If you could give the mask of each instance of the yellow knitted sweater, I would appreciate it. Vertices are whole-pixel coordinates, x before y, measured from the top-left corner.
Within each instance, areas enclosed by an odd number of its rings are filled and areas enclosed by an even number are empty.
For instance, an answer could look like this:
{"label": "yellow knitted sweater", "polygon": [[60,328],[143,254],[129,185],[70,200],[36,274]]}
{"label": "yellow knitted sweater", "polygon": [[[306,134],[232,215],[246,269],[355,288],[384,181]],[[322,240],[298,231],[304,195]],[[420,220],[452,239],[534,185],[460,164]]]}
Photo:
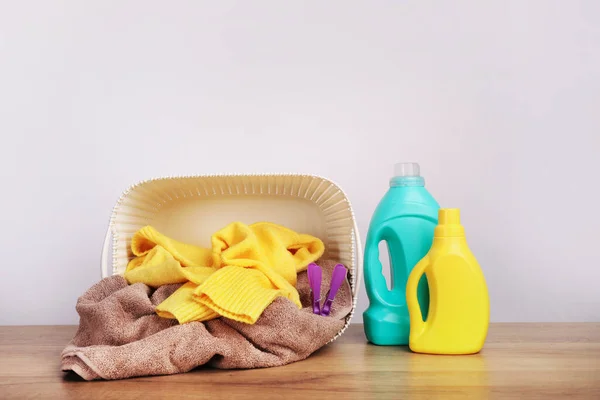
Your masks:
{"label": "yellow knitted sweater", "polygon": [[309,263],[321,257],[324,251],[323,241],[312,236],[298,233],[279,225],[264,222],[248,225],[236,221],[213,235],[211,239],[212,249],[182,243],[163,235],[150,226],[143,227],[133,236],[131,246],[135,258],[128,264],[124,277],[130,284],[141,282],[152,287],[175,283],[186,283],[158,306],[155,311],[162,317],[177,319],[181,324],[193,321],[205,321],[221,316],[251,324],[257,320],[268,305],[278,296],[288,297],[301,309],[298,292],[295,288],[297,273],[305,269]]}

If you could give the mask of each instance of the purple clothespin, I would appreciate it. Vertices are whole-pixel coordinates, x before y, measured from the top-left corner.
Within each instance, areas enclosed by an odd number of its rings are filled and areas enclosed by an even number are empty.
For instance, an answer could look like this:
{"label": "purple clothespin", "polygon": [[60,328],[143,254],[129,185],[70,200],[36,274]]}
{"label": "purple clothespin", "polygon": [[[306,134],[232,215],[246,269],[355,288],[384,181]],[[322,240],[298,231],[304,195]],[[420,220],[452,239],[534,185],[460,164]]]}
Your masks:
{"label": "purple clothespin", "polygon": [[347,269],[341,264],[337,264],[333,271],[331,280],[330,289],[327,294],[325,301],[321,310],[321,316],[327,316],[330,314],[331,308],[332,303],[341,285],[346,278],[347,273]]}
{"label": "purple clothespin", "polygon": [[320,315],[320,295],[322,276],[322,271],[321,267],[314,263],[310,263],[307,268],[308,279],[311,291],[311,295],[313,310],[314,314]]}

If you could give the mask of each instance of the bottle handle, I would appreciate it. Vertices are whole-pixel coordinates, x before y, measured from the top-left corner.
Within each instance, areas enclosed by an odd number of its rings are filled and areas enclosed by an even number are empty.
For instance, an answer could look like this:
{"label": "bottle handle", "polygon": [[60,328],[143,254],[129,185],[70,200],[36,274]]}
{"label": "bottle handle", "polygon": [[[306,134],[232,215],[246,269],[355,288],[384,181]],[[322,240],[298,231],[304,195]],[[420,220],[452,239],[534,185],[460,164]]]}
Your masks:
{"label": "bottle handle", "polygon": [[429,256],[427,255],[417,263],[413,269],[407,281],[406,296],[407,305],[410,317],[410,326],[411,332],[418,332],[419,335],[423,331],[425,326],[417,294],[419,281],[425,272],[425,270],[429,263]]}
{"label": "bottle handle", "polygon": [[368,232],[367,240],[363,262],[364,266],[364,276],[365,284],[368,296],[371,301],[384,305],[395,305],[391,300],[390,292],[388,289],[382,270],[382,265],[380,261],[379,244],[384,239],[388,245],[388,250],[391,251],[390,242],[386,237],[383,230],[385,226],[379,225]]}

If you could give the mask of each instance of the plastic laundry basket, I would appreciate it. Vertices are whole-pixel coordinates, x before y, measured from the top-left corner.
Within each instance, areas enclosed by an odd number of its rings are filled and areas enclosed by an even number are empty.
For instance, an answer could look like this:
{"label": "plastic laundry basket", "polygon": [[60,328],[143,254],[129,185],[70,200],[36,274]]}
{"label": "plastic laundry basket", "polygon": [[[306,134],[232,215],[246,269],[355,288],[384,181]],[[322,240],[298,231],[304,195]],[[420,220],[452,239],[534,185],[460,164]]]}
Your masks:
{"label": "plastic laundry basket", "polygon": [[[342,263],[348,268],[353,298],[352,310],[346,319],[344,327],[332,340],[340,336],[348,326],[355,310],[361,278],[362,245],[351,205],[345,193],[334,183],[322,177],[310,175],[280,174],[276,175],[205,175],[159,178],[143,181],[132,186],[121,196],[113,210],[103,248],[101,265],[103,278],[111,274],[122,274],[133,255],[130,249],[132,235],[143,226],[151,225],[164,234],[183,242],[209,247],[211,235],[231,222],[238,221],[248,224],[263,221],[274,222],[299,232],[313,235],[321,239],[325,245],[324,259],[331,259]],[[112,238],[112,270],[108,266],[111,234]]]}

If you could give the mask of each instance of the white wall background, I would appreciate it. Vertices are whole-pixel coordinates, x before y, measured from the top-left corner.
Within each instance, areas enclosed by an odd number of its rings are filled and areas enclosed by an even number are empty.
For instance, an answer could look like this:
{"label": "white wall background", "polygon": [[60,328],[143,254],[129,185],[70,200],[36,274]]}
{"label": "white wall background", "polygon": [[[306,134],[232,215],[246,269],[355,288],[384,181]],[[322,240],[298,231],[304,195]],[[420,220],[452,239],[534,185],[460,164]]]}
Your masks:
{"label": "white wall background", "polygon": [[[599,244],[600,100],[600,2],[594,1],[292,1],[0,1],[0,169],[2,176],[0,324],[72,324],[78,321],[74,308],[77,297],[99,279],[99,253],[110,211],[123,189],[138,180],[161,175],[226,172],[313,172],[336,180],[347,192],[355,208],[361,231],[365,237],[372,211],[385,191],[395,161],[419,161],[431,192],[444,207],[461,207],[470,244],[488,279],[494,321],[600,321],[600,267],[595,256]],[[357,323],[368,302],[363,289]]]}

